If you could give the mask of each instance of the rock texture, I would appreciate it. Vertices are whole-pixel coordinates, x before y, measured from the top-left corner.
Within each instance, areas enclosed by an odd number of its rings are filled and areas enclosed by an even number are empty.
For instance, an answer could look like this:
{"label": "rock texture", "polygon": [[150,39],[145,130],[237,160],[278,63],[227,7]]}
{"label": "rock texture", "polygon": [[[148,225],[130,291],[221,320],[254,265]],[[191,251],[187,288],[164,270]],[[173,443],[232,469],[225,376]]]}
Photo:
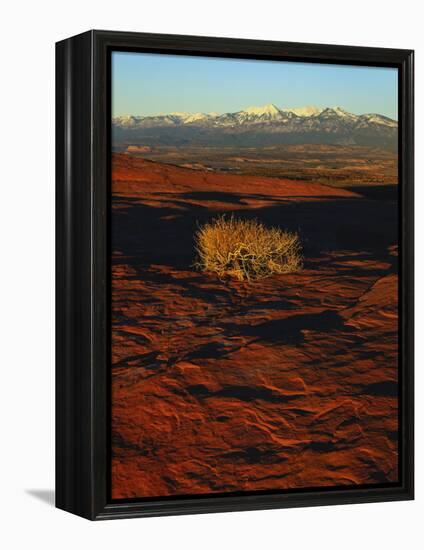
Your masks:
{"label": "rock texture", "polygon": [[[397,440],[398,416],[397,403],[397,291],[396,202],[390,198],[373,200],[353,192],[300,181],[216,174],[163,165],[119,154],[113,156],[112,279],[112,497],[117,499],[195,494],[384,483],[398,480]],[[193,237],[197,224],[226,211],[301,232],[306,263],[302,272],[272,277],[254,282],[239,282],[196,271],[192,266],[194,260]]]}

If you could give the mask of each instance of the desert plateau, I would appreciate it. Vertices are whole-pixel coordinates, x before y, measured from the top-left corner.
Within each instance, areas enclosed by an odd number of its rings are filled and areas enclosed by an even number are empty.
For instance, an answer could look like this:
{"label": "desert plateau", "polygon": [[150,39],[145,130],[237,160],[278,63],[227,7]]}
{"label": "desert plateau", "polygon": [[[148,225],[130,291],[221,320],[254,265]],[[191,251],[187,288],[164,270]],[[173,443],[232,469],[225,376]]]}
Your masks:
{"label": "desert plateau", "polygon": [[[397,482],[398,478],[398,288],[397,152],[377,145],[331,144],[283,144],[264,147],[208,147],[148,145],[121,142],[111,158],[112,211],[111,216],[111,298],[112,364],[111,385],[112,499],[128,499],[276,490],[305,490],[312,487],[350,487]],[[296,232],[302,245],[303,267],[297,271],[244,281],[196,269],[195,235],[198,228],[222,214],[245,220],[259,219],[264,225]]]}

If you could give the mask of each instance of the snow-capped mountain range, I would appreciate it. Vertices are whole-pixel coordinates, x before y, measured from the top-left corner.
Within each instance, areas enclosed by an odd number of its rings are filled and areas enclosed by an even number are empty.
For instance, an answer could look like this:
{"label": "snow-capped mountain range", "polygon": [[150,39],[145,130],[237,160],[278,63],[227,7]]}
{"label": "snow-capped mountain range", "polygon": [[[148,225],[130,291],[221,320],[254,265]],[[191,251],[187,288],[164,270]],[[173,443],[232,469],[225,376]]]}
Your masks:
{"label": "snow-capped mountain range", "polygon": [[353,114],[339,107],[320,108],[312,106],[297,108],[279,108],[272,103],[259,107],[253,106],[233,113],[193,113],[177,112],[148,116],[121,116],[113,118],[113,136],[115,144],[141,141],[147,144],[219,144],[251,145],[253,144],[315,142],[348,144],[395,145],[397,138],[397,122],[383,115],[375,113],[359,115]]}

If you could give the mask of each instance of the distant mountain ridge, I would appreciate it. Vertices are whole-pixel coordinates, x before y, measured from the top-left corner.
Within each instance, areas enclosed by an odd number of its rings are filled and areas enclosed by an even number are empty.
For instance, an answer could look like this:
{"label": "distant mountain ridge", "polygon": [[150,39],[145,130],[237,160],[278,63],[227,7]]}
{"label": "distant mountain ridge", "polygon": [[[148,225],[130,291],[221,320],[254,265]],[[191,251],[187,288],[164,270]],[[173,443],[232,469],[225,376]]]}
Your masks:
{"label": "distant mountain ridge", "polygon": [[396,146],[398,125],[396,121],[377,113],[357,115],[338,107],[319,108],[312,106],[280,109],[272,103],[259,107],[253,106],[236,112],[219,114],[215,113],[193,113],[177,112],[148,116],[120,116],[112,119],[113,144],[143,143],[149,145],[188,145],[192,144],[213,145],[264,145],[276,143],[321,143],[371,145],[392,147]]}

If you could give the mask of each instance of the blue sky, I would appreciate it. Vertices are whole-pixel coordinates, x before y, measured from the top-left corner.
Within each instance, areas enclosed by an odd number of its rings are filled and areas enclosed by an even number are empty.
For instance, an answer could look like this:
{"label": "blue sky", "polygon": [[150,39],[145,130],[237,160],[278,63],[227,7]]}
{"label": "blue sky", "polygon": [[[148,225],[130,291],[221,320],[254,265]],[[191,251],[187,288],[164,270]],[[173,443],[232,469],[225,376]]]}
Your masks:
{"label": "blue sky", "polygon": [[397,120],[397,69],[389,68],[348,66],[338,65],[212,58],[173,55],[112,52],[112,115],[148,115],[173,112],[235,112],[250,106],[260,106],[271,102],[281,108],[290,108],[314,105],[318,107],[339,106],[355,114],[376,112]]}

